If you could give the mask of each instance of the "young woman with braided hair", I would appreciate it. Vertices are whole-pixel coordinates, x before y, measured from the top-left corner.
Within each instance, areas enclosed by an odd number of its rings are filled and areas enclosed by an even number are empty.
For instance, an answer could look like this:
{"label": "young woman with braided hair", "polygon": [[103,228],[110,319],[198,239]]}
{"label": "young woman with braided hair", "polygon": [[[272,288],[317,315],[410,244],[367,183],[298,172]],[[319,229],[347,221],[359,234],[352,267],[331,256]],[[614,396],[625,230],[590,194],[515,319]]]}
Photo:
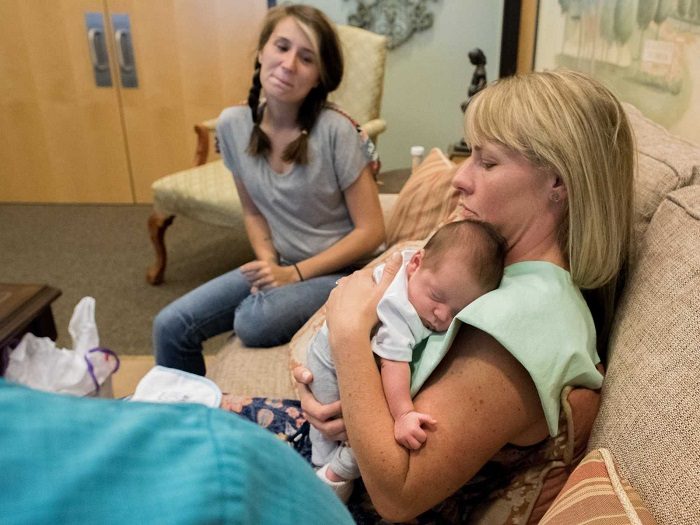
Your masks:
{"label": "young woman with braided hair", "polygon": [[373,256],[385,238],[375,179],[378,164],[373,146],[355,122],[326,102],[327,95],[339,86],[343,72],[342,51],[333,25],[320,10],[305,5],[282,5],[269,10],[259,37],[254,74],[247,104],[224,109],[218,121],[217,136],[223,160],[232,173],[241,202],[245,225],[256,259],[193,290],[164,308],[154,320],[154,343],[156,363],[204,375],[205,371],[201,343],[208,338],[232,329],[247,346],[264,347],[285,343],[324,302],[338,279],[354,270]]}

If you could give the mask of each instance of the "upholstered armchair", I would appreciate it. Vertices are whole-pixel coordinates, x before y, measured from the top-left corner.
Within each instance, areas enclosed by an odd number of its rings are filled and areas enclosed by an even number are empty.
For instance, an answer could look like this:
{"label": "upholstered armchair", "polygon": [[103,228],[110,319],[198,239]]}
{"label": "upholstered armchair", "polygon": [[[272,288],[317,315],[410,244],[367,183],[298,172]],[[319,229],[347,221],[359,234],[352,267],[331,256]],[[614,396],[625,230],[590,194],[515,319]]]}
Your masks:
{"label": "upholstered armchair", "polygon": [[[220,159],[207,162],[211,146],[211,136],[215,132],[216,118],[195,125],[197,140],[195,156],[195,167],[162,177],[153,183],[154,210],[148,221],[149,234],[154,247],[156,258],[154,263],[147,271],[147,281],[155,286],[163,282],[167,259],[165,243],[165,232],[177,215],[219,226],[238,228],[244,228],[241,206],[231,174]],[[341,25],[337,27],[344,54],[345,71],[342,83],[328,99],[337,104],[357,121],[373,140],[386,129],[386,122],[379,117],[383,87],[386,53],[386,37],[355,27]]]}

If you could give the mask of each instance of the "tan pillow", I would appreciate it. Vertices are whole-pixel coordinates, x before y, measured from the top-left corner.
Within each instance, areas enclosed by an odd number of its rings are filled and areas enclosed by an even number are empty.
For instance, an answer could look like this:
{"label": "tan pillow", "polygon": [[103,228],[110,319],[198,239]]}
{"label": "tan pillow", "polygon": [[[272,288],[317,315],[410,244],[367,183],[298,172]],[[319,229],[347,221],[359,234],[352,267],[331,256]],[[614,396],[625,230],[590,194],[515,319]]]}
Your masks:
{"label": "tan pillow", "polygon": [[594,523],[602,525],[614,525],[624,523],[632,523],[640,525],[652,525],[656,523],[653,517],[631,485],[618,472],[611,453],[606,449],[598,449],[590,452],[574,471],[553,504],[541,520],[539,525],[567,525],[579,523]]}
{"label": "tan pillow", "polygon": [[452,179],[456,170],[456,165],[448,159],[440,149],[434,147],[411,175],[400,192],[387,227],[387,245],[391,246],[399,242],[408,240],[423,239],[442,222],[446,220],[457,204],[458,194],[451,184]]}

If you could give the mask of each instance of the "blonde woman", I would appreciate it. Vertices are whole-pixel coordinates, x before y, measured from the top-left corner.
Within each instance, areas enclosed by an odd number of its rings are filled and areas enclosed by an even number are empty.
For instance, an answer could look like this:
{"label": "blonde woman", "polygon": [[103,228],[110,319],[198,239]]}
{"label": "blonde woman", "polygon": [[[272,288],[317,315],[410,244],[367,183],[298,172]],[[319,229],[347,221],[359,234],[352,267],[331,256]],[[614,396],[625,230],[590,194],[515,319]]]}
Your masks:
{"label": "blonde woman", "polygon": [[[630,251],[634,153],[633,135],[620,103],[605,87],[585,75],[567,70],[504,78],[475,95],[465,115],[465,134],[473,152],[454,177],[463,214],[489,223],[507,240],[506,267],[501,286],[461,311],[444,339],[429,340],[424,352],[445,352],[445,357],[414,400],[416,410],[431,414],[441,425],[427,431],[427,442],[417,454],[397,445],[392,434],[393,423],[369,343],[371,331],[377,322],[376,306],[399,263],[389,262],[378,286],[364,270],[341,280],[326,304],[329,338],[338,376],[340,403],[320,406],[304,385],[313,379],[307,369],[297,369],[306,419],[330,440],[350,439],[371,502],[381,516],[391,521],[448,519],[436,505],[451,497],[451,518],[468,521],[471,508],[513,469],[513,458],[524,459],[557,432],[560,392],[567,384],[599,389],[603,378],[596,368],[600,360],[596,347],[596,328],[604,350],[607,326],[612,314],[613,293]],[[360,504],[351,507],[357,519],[379,519]],[[581,291],[592,297],[588,305]],[[497,476],[489,479],[495,463]]]}

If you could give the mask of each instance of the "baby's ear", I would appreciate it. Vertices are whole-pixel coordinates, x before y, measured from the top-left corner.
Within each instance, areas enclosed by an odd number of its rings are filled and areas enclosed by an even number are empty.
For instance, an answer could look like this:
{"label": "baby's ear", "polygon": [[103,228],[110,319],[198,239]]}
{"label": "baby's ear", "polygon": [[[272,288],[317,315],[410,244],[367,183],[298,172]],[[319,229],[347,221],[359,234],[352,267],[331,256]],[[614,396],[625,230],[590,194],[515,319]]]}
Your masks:
{"label": "baby's ear", "polygon": [[422,263],[422,261],[424,254],[424,248],[414,253],[408,263],[406,269],[407,277],[410,278],[413,274],[419,268]]}

